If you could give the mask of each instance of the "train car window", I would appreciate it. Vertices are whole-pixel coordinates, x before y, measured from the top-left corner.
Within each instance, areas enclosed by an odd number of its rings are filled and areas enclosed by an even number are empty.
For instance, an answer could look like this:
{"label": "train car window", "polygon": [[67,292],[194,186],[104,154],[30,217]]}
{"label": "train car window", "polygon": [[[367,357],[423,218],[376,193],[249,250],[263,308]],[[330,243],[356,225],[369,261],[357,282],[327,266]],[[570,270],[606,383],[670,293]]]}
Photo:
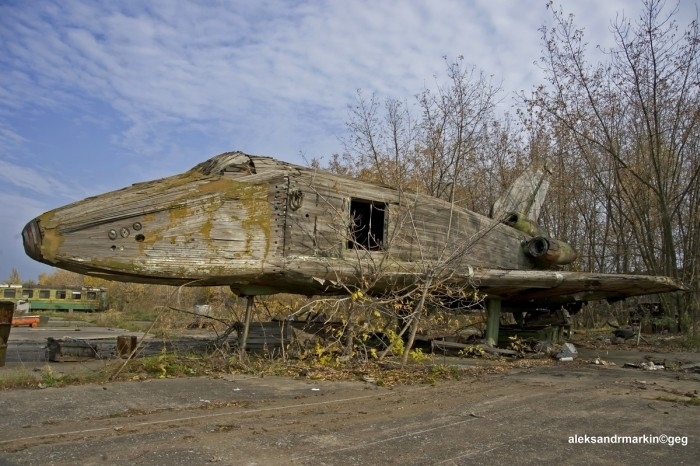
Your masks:
{"label": "train car window", "polygon": [[32,289],[23,289],[22,296],[24,298],[33,298],[34,294],[34,290]]}
{"label": "train car window", "polygon": [[40,290],[39,293],[39,298],[42,299],[50,299],[50,290]]}
{"label": "train car window", "polygon": [[6,298],[15,298],[16,296],[16,289],[4,289],[3,292],[3,297]]}
{"label": "train car window", "polygon": [[87,294],[87,298],[88,300],[92,300],[97,299],[97,293],[93,291],[88,291]]}
{"label": "train car window", "polygon": [[56,294],[56,299],[66,299],[66,291],[64,290],[58,290],[54,293]]}
{"label": "train car window", "polygon": [[366,249],[372,251],[378,251],[383,249],[384,238],[385,214],[387,209],[387,205],[381,202],[356,199],[352,198],[350,205],[350,210],[351,222],[347,249]]}
{"label": "train car window", "polygon": [[81,300],[81,292],[74,291],[72,292],[71,293],[71,299]]}

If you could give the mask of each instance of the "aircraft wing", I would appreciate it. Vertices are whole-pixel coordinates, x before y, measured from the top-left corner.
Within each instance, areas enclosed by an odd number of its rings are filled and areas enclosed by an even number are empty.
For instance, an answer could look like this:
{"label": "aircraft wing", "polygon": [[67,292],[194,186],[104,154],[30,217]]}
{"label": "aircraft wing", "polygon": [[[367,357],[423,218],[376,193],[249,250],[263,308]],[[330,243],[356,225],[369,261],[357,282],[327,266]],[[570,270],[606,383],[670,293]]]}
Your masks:
{"label": "aircraft wing", "polygon": [[[553,309],[569,305],[582,305],[589,301],[606,300],[612,302],[635,296],[683,291],[688,289],[669,277],[648,275],[595,273],[547,270],[516,270],[487,268],[466,266],[451,272],[444,278],[444,282],[461,288],[472,287],[488,297],[500,298],[502,305],[510,310]],[[352,281],[358,270],[346,264],[336,263],[332,269],[336,272],[331,276],[313,278],[318,294],[337,294],[348,290],[338,285],[334,278],[340,277],[343,283],[355,285]],[[386,282],[380,280],[373,291],[380,295],[397,286],[410,286],[421,273],[417,270],[410,270],[414,263],[404,263],[398,269],[384,272]],[[310,267],[308,276],[318,269],[318,264],[310,264],[306,261],[296,268]]]}
{"label": "aircraft wing", "polygon": [[562,305],[570,303],[583,302],[605,299],[612,301],[634,296],[687,290],[669,277],[626,274],[607,274],[559,271],[475,269],[471,275],[471,279],[475,287],[488,295],[499,297],[505,303],[512,306],[535,306]]}

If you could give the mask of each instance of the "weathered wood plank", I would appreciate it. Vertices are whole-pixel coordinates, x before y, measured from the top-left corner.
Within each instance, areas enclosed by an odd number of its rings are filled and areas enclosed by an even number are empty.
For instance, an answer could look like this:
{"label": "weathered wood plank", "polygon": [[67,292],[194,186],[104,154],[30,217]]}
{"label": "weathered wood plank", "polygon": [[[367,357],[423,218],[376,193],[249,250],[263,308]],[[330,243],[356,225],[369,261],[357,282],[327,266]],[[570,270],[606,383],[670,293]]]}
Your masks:
{"label": "weathered wood plank", "polygon": [[[417,283],[430,267],[455,286],[475,286],[514,305],[535,302],[553,307],[562,303],[681,289],[677,284],[656,282],[654,277],[620,280],[614,276],[538,273],[533,257],[522,246],[529,234],[439,199],[307,169],[271,159],[226,152],[182,174],[129,187],[45,213],[26,226],[25,247],[31,256],[48,264],[101,277],[147,283],[214,285],[228,285],[242,293],[256,294],[280,292],[315,294],[326,289],[317,284],[335,280],[350,283],[383,267],[374,292],[381,293],[398,284]],[[366,216],[351,232],[351,212]],[[353,238],[374,250],[367,252],[349,240]],[[517,272],[509,275],[498,270]]]}

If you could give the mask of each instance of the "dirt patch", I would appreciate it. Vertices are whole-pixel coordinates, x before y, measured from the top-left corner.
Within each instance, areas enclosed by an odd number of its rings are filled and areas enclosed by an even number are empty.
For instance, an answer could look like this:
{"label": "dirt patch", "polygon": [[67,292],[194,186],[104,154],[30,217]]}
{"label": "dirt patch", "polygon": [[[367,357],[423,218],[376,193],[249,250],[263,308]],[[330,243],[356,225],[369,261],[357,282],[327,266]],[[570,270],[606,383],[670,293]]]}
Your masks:
{"label": "dirt patch", "polygon": [[[546,462],[599,464],[604,463],[694,463],[700,453],[700,440],[697,431],[700,407],[689,401],[700,387],[700,374],[663,371],[655,372],[591,364],[585,356],[576,361],[528,364],[525,360],[500,370],[469,372],[475,367],[464,360],[449,360],[463,372],[462,379],[382,388],[373,382],[312,380],[307,377],[257,377],[237,375],[220,378],[201,377],[85,385],[41,390],[14,390],[3,392],[0,402],[5,427],[0,434],[0,460],[7,464],[87,464],[120,463],[192,465],[203,464],[277,464],[283,461],[294,464],[487,464],[507,462],[536,463]],[[664,435],[679,439],[674,445],[646,443],[585,444],[569,442],[578,438],[616,435],[647,439]]]}
{"label": "dirt patch", "polygon": [[[630,343],[614,344],[589,333],[573,336],[580,355],[573,362],[560,362],[548,357],[517,359],[477,359],[432,356],[427,371],[436,377],[425,377],[426,369],[404,372],[392,380],[390,368],[381,374],[366,370],[315,368],[288,372],[289,377],[242,375],[176,378],[138,378],[129,382],[95,383],[57,388],[3,391],[0,401],[4,429],[0,430],[0,464],[107,464],[120,463],[152,465],[247,464],[488,464],[509,462],[530,463],[601,464],[605,463],[694,464],[700,454],[700,438],[698,434],[700,374],[679,367],[700,364],[700,353],[671,351],[672,347],[656,344],[637,347]],[[107,362],[50,363],[35,361],[37,371],[49,366],[56,374],[81,374],[104,370]],[[633,437],[643,443],[583,443],[588,437]],[[640,363],[648,361],[666,364],[676,370],[644,370]],[[32,366],[26,361],[6,366],[0,376]],[[668,435],[664,444],[651,441]]]}

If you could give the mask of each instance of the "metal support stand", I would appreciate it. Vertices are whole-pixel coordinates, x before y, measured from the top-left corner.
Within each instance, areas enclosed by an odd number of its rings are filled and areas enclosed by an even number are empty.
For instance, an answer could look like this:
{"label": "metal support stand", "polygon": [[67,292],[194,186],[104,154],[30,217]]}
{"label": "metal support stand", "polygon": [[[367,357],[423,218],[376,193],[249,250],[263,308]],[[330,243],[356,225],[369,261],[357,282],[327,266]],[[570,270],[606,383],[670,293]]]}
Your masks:
{"label": "metal support stand", "polygon": [[498,340],[499,325],[501,308],[501,299],[496,297],[489,297],[487,300],[487,316],[486,339],[486,343],[491,346],[496,347]]}
{"label": "metal support stand", "polygon": [[249,332],[250,322],[252,317],[252,313],[254,305],[254,296],[247,296],[247,302],[244,323],[243,333],[241,338],[239,338],[239,346],[241,359],[245,358],[246,354],[246,348]]}

